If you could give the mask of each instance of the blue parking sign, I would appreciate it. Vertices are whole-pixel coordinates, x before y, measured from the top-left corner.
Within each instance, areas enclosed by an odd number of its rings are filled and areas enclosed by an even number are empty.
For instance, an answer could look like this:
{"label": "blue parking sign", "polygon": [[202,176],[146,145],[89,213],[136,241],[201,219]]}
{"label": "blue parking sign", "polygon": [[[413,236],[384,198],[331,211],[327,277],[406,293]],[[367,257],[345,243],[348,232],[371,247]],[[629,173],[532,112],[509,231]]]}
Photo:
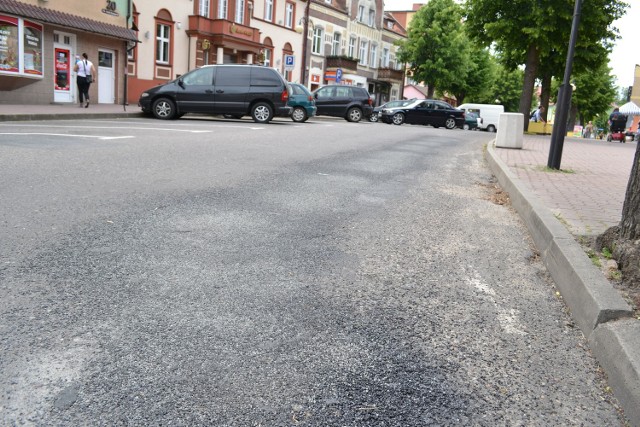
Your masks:
{"label": "blue parking sign", "polygon": [[340,83],[342,75],[342,69],[340,68],[339,67],[336,71],[336,83]]}
{"label": "blue parking sign", "polygon": [[294,67],[294,62],[295,56],[293,55],[285,55],[285,68],[289,69],[293,69]]}

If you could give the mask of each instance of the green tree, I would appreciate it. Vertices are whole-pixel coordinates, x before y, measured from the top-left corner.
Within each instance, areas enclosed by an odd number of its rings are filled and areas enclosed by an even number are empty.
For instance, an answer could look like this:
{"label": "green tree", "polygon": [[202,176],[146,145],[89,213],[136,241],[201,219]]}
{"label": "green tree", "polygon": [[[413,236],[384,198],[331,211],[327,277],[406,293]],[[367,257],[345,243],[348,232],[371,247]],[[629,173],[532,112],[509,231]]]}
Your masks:
{"label": "green tree", "polygon": [[498,65],[496,60],[487,49],[481,46],[477,46],[471,43],[466,43],[469,59],[468,61],[466,78],[460,78],[454,81],[447,90],[454,94],[457,100],[458,104],[462,104],[467,97],[474,102],[479,102],[478,99],[486,100],[492,98],[493,86],[497,77]]}
{"label": "green tree", "polygon": [[574,79],[576,90],[573,95],[572,100],[572,104],[576,106],[582,123],[592,120],[599,115],[606,113],[610,108],[616,97],[616,87],[614,82],[614,78],[611,74],[611,70],[605,62],[601,62],[598,67],[592,70],[585,70],[575,74]]}
{"label": "green tree", "polygon": [[436,87],[441,91],[449,90],[455,87],[457,81],[466,79],[468,71],[469,59],[469,51],[466,47],[467,40],[462,27],[462,7],[452,0],[432,0],[418,10],[410,23],[407,40],[401,43],[398,56],[401,61],[407,63],[413,79],[428,84],[428,97],[432,97]]}
{"label": "green tree", "polygon": [[520,99],[522,94],[522,86],[524,78],[524,72],[520,69],[510,70],[499,64],[497,71],[495,80],[493,84],[491,94],[488,98],[483,100],[482,103],[498,103],[503,105],[506,112],[518,112]]}
{"label": "green tree", "polygon": [[[532,102],[535,79],[541,78],[544,86],[548,87],[552,76],[557,75],[561,80],[572,23],[574,0],[466,0],[467,23],[470,33],[477,39],[487,45],[493,45],[500,54],[504,64],[510,69],[525,64],[522,94],[519,105],[519,111],[527,115]],[[607,57],[602,52],[608,52],[616,35],[615,29],[611,26],[612,22],[623,14],[626,4],[619,0],[585,0],[582,7],[582,13],[574,67],[576,71],[593,67],[595,63]],[[541,63],[545,63],[545,67],[540,68]]]}

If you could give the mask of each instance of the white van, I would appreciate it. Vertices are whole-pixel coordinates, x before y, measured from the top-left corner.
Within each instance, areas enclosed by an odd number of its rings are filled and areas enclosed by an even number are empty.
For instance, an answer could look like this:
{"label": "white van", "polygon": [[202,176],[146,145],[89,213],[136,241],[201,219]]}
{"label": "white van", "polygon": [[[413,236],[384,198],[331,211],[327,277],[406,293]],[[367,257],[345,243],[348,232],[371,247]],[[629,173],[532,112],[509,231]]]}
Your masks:
{"label": "white van", "polygon": [[456,108],[466,111],[465,112],[473,112],[478,114],[481,119],[481,123],[479,123],[479,128],[491,132],[496,132],[498,125],[500,114],[505,112],[503,105],[482,104],[468,103],[464,103]]}

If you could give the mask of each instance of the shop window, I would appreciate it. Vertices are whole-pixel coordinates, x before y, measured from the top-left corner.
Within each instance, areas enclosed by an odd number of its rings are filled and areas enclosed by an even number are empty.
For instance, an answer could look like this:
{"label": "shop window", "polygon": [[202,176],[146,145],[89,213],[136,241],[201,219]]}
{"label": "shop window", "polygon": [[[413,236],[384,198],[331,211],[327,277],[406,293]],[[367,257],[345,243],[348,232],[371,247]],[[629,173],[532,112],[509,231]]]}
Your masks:
{"label": "shop window", "polygon": [[235,22],[242,24],[244,23],[245,11],[245,0],[236,0],[236,5]]}
{"label": "shop window", "polygon": [[271,22],[273,21],[274,1],[275,0],[265,0],[265,12],[264,19],[267,21]]}
{"label": "shop window", "polygon": [[205,18],[209,18],[210,6],[210,1],[208,0],[200,0],[199,3],[199,15],[205,17]]}
{"label": "shop window", "polygon": [[20,18],[0,15],[0,74],[9,75],[24,75],[42,77],[43,75],[42,53],[43,33],[43,26],[39,24]]}
{"label": "shop window", "polygon": [[315,27],[313,31],[312,49],[312,53],[317,54],[323,54],[323,37],[324,31],[323,29],[319,27]]}
{"label": "shop window", "polygon": [[219,0],[218,7],[218,19],[227,19],[228,7],[228,0]]}
{"label": "shop window", "polygon": [[295,21],[294,14],[295,8],[294,3],[287,1],[285,8],[285,26],[288,28],[293,28],[294,22]]}

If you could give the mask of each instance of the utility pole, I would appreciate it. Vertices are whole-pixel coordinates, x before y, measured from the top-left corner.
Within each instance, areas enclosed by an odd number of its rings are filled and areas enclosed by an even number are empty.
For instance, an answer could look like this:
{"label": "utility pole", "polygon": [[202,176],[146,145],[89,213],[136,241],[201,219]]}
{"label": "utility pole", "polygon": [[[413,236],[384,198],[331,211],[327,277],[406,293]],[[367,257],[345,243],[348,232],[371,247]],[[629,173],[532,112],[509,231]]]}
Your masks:
{"label": "utility pole", "polygon": [[311,0],[306,0],[307,3],[305,7],[304,17],[303,32],[302,58],[301,65],[302,65],[301,76],[301,84],[307,87],[307,75],[306,71],[307,65],[307,54],[308,34],[309,18],[310,6]]}
{"label": "utility pole", "polygon": [[563,145],[565,136],[569,109],[572,93],[572,88],[570,83],[573,61],[578,34],[578,30],[580,19],[582,0],[575,0],[575,5],[570,39],[563,82],[559,89],[550,148],[547,166],[552,169],[560,169]]}

